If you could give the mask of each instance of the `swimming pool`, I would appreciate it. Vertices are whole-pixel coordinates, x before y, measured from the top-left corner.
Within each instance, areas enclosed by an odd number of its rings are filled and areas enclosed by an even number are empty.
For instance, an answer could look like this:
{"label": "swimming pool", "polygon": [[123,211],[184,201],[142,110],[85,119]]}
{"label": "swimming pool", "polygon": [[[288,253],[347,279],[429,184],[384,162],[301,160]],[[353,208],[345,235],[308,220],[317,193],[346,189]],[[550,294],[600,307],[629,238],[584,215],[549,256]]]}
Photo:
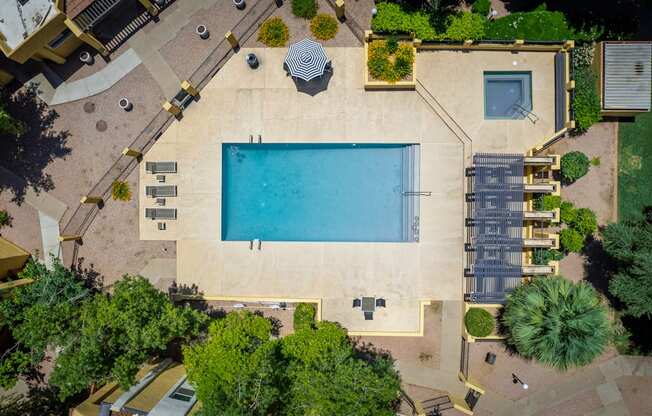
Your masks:
{"label": "swimming pool", "polygon": [[222,150],[222,240],[240,241],[257,239],[271,241],[406,242],[418,240],[418,197],[403,194],[418,190],[419,146],[399,144],[258,144],[224,143]]}
{"label": "swimming pool", "polygon": [[484,71],[484,78],[485,119],[524,119],[532,109],[531,72],[528,71],[520,72],[513,71],[509,72],[496,72]]}

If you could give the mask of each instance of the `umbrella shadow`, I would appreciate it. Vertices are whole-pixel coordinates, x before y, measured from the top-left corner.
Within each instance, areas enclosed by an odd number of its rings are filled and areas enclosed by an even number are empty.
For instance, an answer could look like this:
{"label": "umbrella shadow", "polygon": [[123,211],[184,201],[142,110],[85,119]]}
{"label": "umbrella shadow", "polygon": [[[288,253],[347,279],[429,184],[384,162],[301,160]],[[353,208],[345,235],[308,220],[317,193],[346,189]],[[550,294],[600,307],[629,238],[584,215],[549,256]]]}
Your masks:
{"label": "umbrella shadow", "polygon": [[305,81],[299,78],[293,78],[295,84],[298,92],[302,92],[311,96],[314,96],[319,93],[326,90],[330,81],[332,77],[332,71],[327,71],[321,76],[313,79],[309,81]]}

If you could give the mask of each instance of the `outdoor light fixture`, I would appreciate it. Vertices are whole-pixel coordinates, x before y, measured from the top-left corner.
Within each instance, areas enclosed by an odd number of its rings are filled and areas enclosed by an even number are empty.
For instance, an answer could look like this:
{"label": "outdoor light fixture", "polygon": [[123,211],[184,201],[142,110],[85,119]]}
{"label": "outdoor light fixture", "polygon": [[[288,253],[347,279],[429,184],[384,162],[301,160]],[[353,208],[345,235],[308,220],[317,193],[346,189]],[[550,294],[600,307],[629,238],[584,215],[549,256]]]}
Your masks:
{"label": "outdoor light fixture", "polygon": [[512,374],[512,380],[514,384],[521,384],[522,388],[525,390],[527,390],[529,388],[528,384],[523,382],[518,376],[513,373]]}

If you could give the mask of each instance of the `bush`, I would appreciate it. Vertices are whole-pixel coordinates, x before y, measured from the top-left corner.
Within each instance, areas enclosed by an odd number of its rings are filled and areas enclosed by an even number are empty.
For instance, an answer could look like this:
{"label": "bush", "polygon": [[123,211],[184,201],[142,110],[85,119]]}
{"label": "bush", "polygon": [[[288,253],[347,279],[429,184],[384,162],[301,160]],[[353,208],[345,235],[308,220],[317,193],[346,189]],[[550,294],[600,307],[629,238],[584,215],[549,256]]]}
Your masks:
{"label": "bush", "polygon": [[495,319],[487,310],[480,308],[474,308],[469,309],[466,314],[464,319],[465,321],[465,325],[469,334],[475,337],[485,337],[491,334],[495,327]]}
{"label": "bush", "polygon": [[125,201],[129,201],[132,196],[129,186],[128,182],[124,181],[115,181],[112,186],[112,197],[114,200]]}
{"label": "bush", "polygon": [[334,38],[338,31],[338,24],[337,20],[333,17],[327,14],[318,14],[311,20],[310,27],[312,33],[317,39],[322,40],[328,40]]}
{"label": "bush", "polygon": [[426,13],[419,11],[413,12],[404,10],[399,4],[385,2],[381,2],[376,5],[377,13],[372,22],[372,30],[377,33],[394,34],[413,34],[418,38],[424,40],[434,40],[438,39],[437,33],[430,23],[430,18]]}
{"label": "bush", "polygon": [[579,252],[582,250],[584,243],[584,236],[576,230],[571,228],[566,228],[561,231],[560,236],[560,242],[563,249],[567,252]]}
{"label": "bush", "polygon": [[528,359],[533,358],[546,365],[552,366],[560,370],[587,365],[603,352],[612,335],[607,312],[594,288],[586,282],[574,283],[560,276],[535,278],[531,283],[526,283],[516,288],[508,297],[502,320],[508,335],[507,343],[516,349],[519,354]]}
{"label": "bush", "polygon": [[575,211],[575,217],[571,223],[571,227],[584,236],[592,235],[597,229],[597,223],[596,214],[591,210],[587,208],[580,208]]}
{"label": "bush", "polygon": [[7,226],[11,226],[13,218],[6,210],[0,210],[0,228]]}
{"label": "bush", "polygon": [[314,326],[315,318],[315,309],[313,305],[309,303],[299,303],[296,308],[293,317],[293,327],[295,331],[302,329],[308,328],[312,328]]}
{"label": "bush", "polygon": [[289,31],[287,26],[281,18],[275,17],[277,18],[271,18],[265,21],[261,26],[259,31],[258,40],[270,47],[281,47],[285,46],[289,38]]}
{"label": "bush", "polygon": [[450,40],[463,41],[469,39],[475,40],[483,38],[485,33],[485,18],[478,14],[465,12],[458,15],[452,15],[447,18],[447,28],[443,37]]}
{"label": "bush", "polygon": [[530,12],[518,12],[486,23],[486,38],[494,40],[506,39],[510,40],[515,39],[521,39],[533,41],[559,41],[574,38],[574,33],[572,29],[569,25],[563,13],[544,10],[537,10]]}
{"label": "bush", "polygon": [[594,49],[595,45],[592,43],[584,43],[586,44],[576,46],[572,51],[572,60],[573,68],[577,68],[591,66],[593,62],[594,53]]}
{"label": "bush", "polygon": [[567,183],[571,183],[582,177],[588,173],[590,162],[588,158],[584,153],[577,151],[573,151],[563,155],[561,159],[561,171],[562,179]]}
{"label": "bush", "polygon": [[561,197],[556,195],[542,195],[535,199],[534,204],[536,211],[552,211],[561,206]]}
{"label": "bush", "polygon": [[597,91],[596,76],[591,66],[581,66],[574,69],[575,88],[572,104],[576,125],[574,133],[579,134],[586,132],[591,125],[601,120],[601,107],[600,98]]}
{"label": "bush", "polygon": [[596,167],[601,165],[601,158],[599,157],[593,157],[590,161],[591,165]]}
{"label": "bush", "polygon": [[491,8],[491,1],[489,0],[476,0],[472,5],[472,12],[484,17],[488,16],[489,13]]}
{"label": "bush", "polygon": [[414,59],[414,54],[413,47],[409,44],[403,44],[399,45],[393,57],[392,63],[387,41],[377,40],[370,43],[369,47],[368,66],[369,72],[374,79],[378,79],[392,83],[400,80],[408,76],[412,73],[412,67]]}
{"label": "bush", "polygon": [[316,0],[292,0],[292,12],[295,16],[307,19],[311,19],[315,17],[317,13],[318,7]]}
{"label": "bush", "polygon": [[576,210],[573,204],[567,201],[563,201],[560,206],[560,218],[561,222],[569,225],[575,220],[576,214]]}
{"label": "bush", "polygon": [[533,252],[533,263],[537,265],[547,265],[551,261],[558,261],[564,258],[564,254],[558,250],[550,249],[535,249]]}

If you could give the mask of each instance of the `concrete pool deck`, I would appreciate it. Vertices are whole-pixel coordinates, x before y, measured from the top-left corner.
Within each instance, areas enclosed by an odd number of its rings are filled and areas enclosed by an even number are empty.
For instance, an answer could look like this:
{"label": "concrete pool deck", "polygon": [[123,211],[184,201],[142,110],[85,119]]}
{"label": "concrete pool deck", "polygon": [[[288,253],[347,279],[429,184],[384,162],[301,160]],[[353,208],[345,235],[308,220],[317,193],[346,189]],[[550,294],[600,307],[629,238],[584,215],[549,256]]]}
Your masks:
{"label": "concrete pool deck", "polygon": [[[322,319],[337,321],[355,334],[420,335],[422,305],[432,300],[462,302],[464,219],[464,165],[471,148],[444,121],[421,94],[414,91],[368,91],[363,90],[364,48],[326,48],[335,71],[327,89],[314,96],[297,92],[295,84],[281,67],[287,49],[244,49],[227,63],[202,91],[200,100],[185,111],[183,120],[172,125],[144,157],[144,161],[177,161],[179,173],[166,175],[166,185],[177,185],[178,198],[167,198],[166,207],[177,208],[177,220],[167,222],[167,230],[159,231],[155,221],[144,219],[145,207],[155,207],[153,199],[144,195],[145,186],[158,184],[154,176],[146,173],[141,162],[139,188],[140,238],[144,240],[171,240],[177,242],[177,284],[197,285],[206,297],[274,299],[320,299]],[[262,242],[262,250],[249,250],[249,242],[221,242],[221,154],[223,142],[249,142],[249,134],[262,137],[263,142],[332,142],[419,143],[421,147],[421,191],[432,191],[432,196],[420,198],[420,243],[308,243]],[[552,133],[543,121],[534,126],[528,121],[500,121],[496,127],[476,120],[483,117],[481,78],[479,94],[464,96],[467,106],[478,113],[472,117],[468,132],[473,141],[473,150],[505,151],[522,153]],[[456,72],[448,55],[428,52],[418,54],[418,75],[424,86],[446,107],[447,92],[454,88],[430,73]],[[385,297],[388,307],[377,310],[372,321],[365,321],[361,310],[351,308],[353,298],[362,296]],[[250,70],[244,61],[244,54],[254,51],[263,63],[258,70]],[[452,337],[458,344],[461,336],[461,319],[455,319]],[[457,109],[450,114],[466,129],[465,113]],[[552,60],[530,58],[552,72]],[[511,64],[512,54],[501,52],[503,65]],[[537,104],[538,89],[534,86],[535,110],[547,102]],[[475,76],[468,71],[461,71],[461,75]],[[506,128],[511,123],[522,127]],[[533,75],[533,85],[540,78]]]}

